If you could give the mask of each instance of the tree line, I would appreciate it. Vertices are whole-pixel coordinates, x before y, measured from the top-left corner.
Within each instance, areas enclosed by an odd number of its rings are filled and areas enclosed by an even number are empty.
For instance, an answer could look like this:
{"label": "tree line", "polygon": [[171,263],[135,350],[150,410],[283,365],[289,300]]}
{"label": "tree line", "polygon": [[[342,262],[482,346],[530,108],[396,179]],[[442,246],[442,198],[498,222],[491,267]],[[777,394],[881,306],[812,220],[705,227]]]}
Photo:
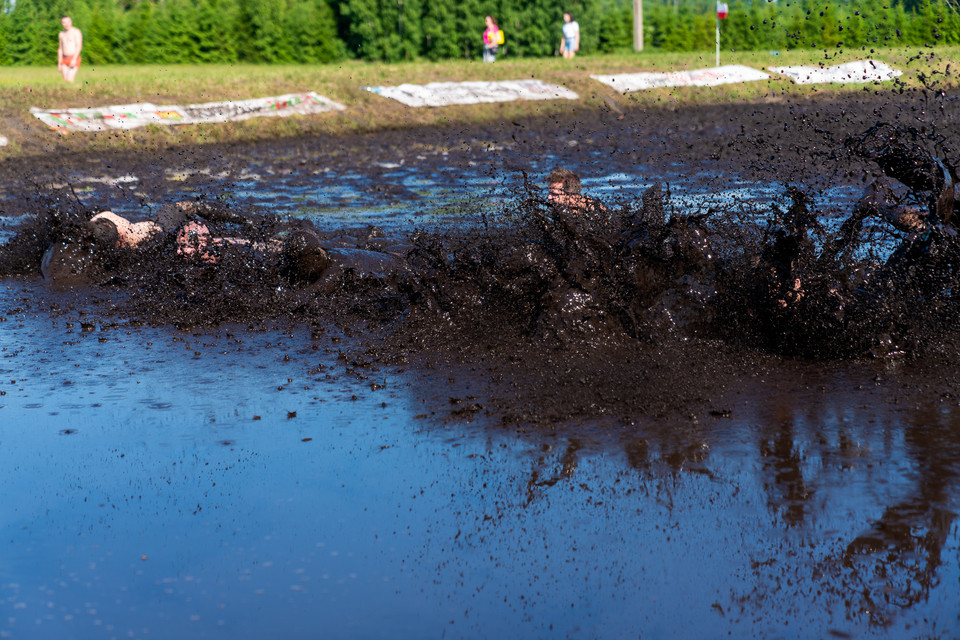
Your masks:
{"label": "tree line", "polygon": [[[563,11],[571,11],[581,27],[581,54],[632,49],[632,2],[628,0],[569,0],[565,5],[552,0],[14,0],[0,0],[0,65],[54,64],[60,16],[68,14],[84,33],[84,60],[94,64],[143,63],[325,63],[348,58],[389,61],[480,57],[483,16],[493,15],[505,33],[508,56],[550,56],[558,49]],[[826,0],[728,0],[730,15],[722,25],[722,48],[738,50],[783,50],[797,48],[852,48],[903,45],[960,44],[960,18],[951,0],[936,0],[922,4],[886,3],[881,0],[830,2]],[[709,0],[684,1],[662,0],[644,3],[644,48],[671,51],[709,50],[714,47],[715,4]]]}

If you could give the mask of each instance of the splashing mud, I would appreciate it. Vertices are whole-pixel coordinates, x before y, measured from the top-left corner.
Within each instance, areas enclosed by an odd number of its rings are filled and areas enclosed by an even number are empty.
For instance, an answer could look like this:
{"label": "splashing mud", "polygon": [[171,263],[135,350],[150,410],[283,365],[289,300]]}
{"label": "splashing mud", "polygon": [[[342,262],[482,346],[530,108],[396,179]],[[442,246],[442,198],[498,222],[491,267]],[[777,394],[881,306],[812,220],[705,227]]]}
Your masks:
{"label": "splashing mud", "polygon": [[[114,287],[121,302],[117,312],[148,322],[192,326],[289,318],[321,324],[352,322],[387,324],[400,333],[433,325],[440,332],[482,340],[500,337],[541,340],[550,345],[599,344],[629,340],[652,341],[667,335],[760,344],[775,353],[815,358],[920,351],[943,340],[957,314],[955,289],[960,248],[952,225],[954,168],[936,137],[911,128],[878,124],[837,150],[871,161],[884,173],[842,222],[829,229],[830,212],[816,210],[814,197],[799,187],[786,187],[783,199],[762,210],[729,207],[688,214],[672,203],[670,192],[656,183],[635,200],[606,208],[580,209],[546,202],[529,183],[504,216],[484,216],[444,232],[418,232],[387,237],[378,227],[321,232],[306,221],[251,215],[206,220],[211,236],[237,239],[201,257],[182,255],[175,233],[161,233],[135,249],[119,248],[90,230],[90,213],[76,207],[52,206],[25,224],[3,248],[4,275],[29,275],[41,270],[57,285]],[[304,275],[285,265],[289,251],[271,250],[298,234],[322,249],[323,261]],[[873,234],[862,231],[866,220],[874,222]]]}
{"label": "splashing mud", "polygon": [[[233,322],[257,324],[279,320],[370,330],[378,357],[401,360],[427,344],[464,350],[502,344],[586,354],[613,349],[633,353],[632,345],[713,341],[761,347],[773,354],[816,359],[919,355],[948,348],[955,323],[958,246],[953,218],[956,153],[936,127],[897,124],[908,100],[889,119],[851,133],[850,125],[881,112],[875,100],[833,105],[788,105],[750,112],[724,134],[697,146],[700,162],[736,157],[730,172],[717,172],[707,184],[751,175],[770,193],[765,177],[791,154],[800,158],[777,176],[778,196],[750,201],[734,198],[692,209],[688,199],[653,179],[641,190],[608,199],[606,206],[582,209],[550,203],[524,170],[514,173],[505,211],[468,209],[455,226],[415,231],[374,227],[325,229],[305,218],[257,214],[254,207],[239,205],[231,216],[202,217],[209,237],[231,239],[186,257],[175,224],[134,249],[120,248],[91,231],[89,206],[102,196],[81,202],[70,186],[38,188],[30,205],[41,213],[26,221],[2,248],[2,274],[26,276],[42,270],[56,286],[91,286],[115,293],[106,312],[145,322],[191,327]],[[593,130],[583,132],[594,147],[583,152],[588,162],[601,165],[599,149],[619,150],[615,127],[601,113]],[[745,128],[751,117],[758,131],[789,114],[795,124],[788,144]],[[463,163],[476,153],[463,141],[463,156],[451,156],[451,143],[433,161]],[[403,197],[389,182],[387,170],[370,177],[379,192]],[[834,201],[827,186],[831,175],[853,195],[846,202]],[[513,135],[516,148],[535,147],[537,137]],[[866,189],[850,185],[851,166],[861,170]],[[705,115],[685,135],[700,139]],[[661,155],[674,162],[684,151],[677,145]],[[198,200],[203,207],[224,208],[217,200]],[[369,158],[368,167],[399,167]],[[417,158],[426,158],[427,135]]]}

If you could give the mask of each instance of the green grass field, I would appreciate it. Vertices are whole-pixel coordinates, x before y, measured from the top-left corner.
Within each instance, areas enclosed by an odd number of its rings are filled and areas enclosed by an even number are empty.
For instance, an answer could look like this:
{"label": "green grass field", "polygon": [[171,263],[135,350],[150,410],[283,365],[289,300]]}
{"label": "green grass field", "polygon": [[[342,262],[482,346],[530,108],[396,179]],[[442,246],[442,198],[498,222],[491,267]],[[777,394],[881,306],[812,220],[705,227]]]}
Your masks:
{"label": "green grass field", "polygon": [[[590,74],[707,68],[715,65],[715,53],[628,53],[579,57],[572,61],[555,58],[500,58],[493,66],[474,61],[417,62],[389,64],[349,61],[328,65],[283,65],[83,66],[74,86],[62,82],[55,67],[0,67],[0,134],[11,142],[0,150],[0,157],[68,151],[92,151],[121,148],[143,150],[211,142],[246,141],[320,134],[343,134],[412,127],[438,122],[473,123],[511,118],[565,114],[607,105],[618,109],[743,101],[760,102],[785,96],[825,95],[864,90],[864,85],[825,85],[799,86],[777,76],[767,81],[707,88],[660,89],[623,95],[589,78]],[[311,90],[346,105],[347,111],[302,117],[256,119],[235,123],[147,128],[123,132],[62,134],[48,129],[29,113],[29,107],[50,108],[89,107],[131,103],[182,104],[269,96]],[[362,90],[364,86],[439,81],[523,79],[532,77],[569,87],[581,96],[578,101],[521,102],[414,109]],[[947,67],[960,53],[960,48],[884,49],[876,51],[785,51],[776,56],[770,52],[721,52],[721,64],[743,64],[761,69],[770,66],[834,64],[872,57],[905,71],[901,79],[907,86],[920,86],[924,77],[948,89],[957,83]]]}

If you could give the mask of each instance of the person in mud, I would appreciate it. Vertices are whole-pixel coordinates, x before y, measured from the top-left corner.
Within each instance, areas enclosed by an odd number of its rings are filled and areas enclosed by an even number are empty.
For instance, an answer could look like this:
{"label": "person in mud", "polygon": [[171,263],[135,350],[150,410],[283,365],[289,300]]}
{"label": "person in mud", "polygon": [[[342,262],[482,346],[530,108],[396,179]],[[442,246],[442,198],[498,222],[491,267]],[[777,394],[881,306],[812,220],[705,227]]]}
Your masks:
{"label": "person in mud", "polygon": [[554,206],[575,214],[604,213],[607,209],[599,200],[582,195],[582,184],[580,178],[573,172],[568,169],[559,167],[552,170],[547,179],[548,187],[548,193],[547,200]]}
{"label": "person in mud", "polygon": [[765,233],[767,239],[760,257],[761,270],[768,270],[759,278],[760,286],[765,288],[761,299],[772,300],[777,308],[785,308],[800,301],[804,295],[802,272],[813,257],[814,247],[809,235],[809,230],[817,224],[816,217],[808,210],[809,198],[798,189],[790,189],[789,194],[792,199],[792,204],[782,216],[776,216],[771,221]]}
{"label": "person in mud", "polygon": [[[846,145],[857,155],[878,165],[884,173],[866,186],[851,215],[841,226],[835,238],[826,244],[816,260],[823,267],[856,241],[865,219],[874,217],[909,235],[891,256],[884,267],[888,269],[908,267],[906,257],[911,256],[910,262],[914,264],[921,254],[930,250],[935,238],[956,237],[955,208],[960,202],[956,196],[957,183],[954,170],[922,146],[915,131],[881,124],[873,127],[860,137],[847,139]],[[801,261],[813,259],[814,250],[807,233],[819,224],[808,210],[809,198],[794,188],[790,193],[794,204],[782,219],[771,226],[764,262],[771,267],[780,307],[803,297],[803,287],[799,274]]]}
{"label": "person in mud", "polygon": [[[345,279],[395,283],[407,270],[403,256],[407,247],[401,242],[385,238],[379,229],[372,228],[353,236],[344,234],[328,238],[324,244],[317,234],[303,224],[281,227],[278,233],[264,237],[264,232],[256,227],[257,221],[218,203],[195,201],[164,205],[151,220],[134,222],[109,211],[96,214],[83,226],[84,242],[56,242],[47,250],[42,260],[41,271],[46,278],[56,280],[83,280],[83,273],[96,267],[98,253],[106,257],[146,247],[151,240],[170,233],[176,255],[203,265],[218,265],[226,251],[253,252],[275,267],[277,274],[291,283],[321,293],[330,293]],[[277,220],[261,220],[266,227],[279,227]],[[217,235],[211,231],[211,225],[217,225],[224,233]]]}
{"label": "person in mud", "polygon": [[248,219],[217,203],[183,201],[162,207],[154,219],[138,222],[132,222],[110,211],[98,213],[90,219],[89,226],[94,237],[106,246],[130,249],[135,248],[156,235],[165,231],[176,231],[177,255],[196,256],[209,264],[217,261],[216,248],[230,245],[250,247],[257,250],[274,251],[281,249],[281,243],[274,239],[263,242],[256,242],[241,237],[213,236],[205,220],[242,224],[250,224]]}
{"label": "person in mud", "polygon": [[926,298],[951,293],[956,286],[960,256],[960,240],[957,236],[957,206],[960,202],[957,196],[957,172],[947,159],[938,157],[928,150],[926,137],[913,128],[881,124],[873,127],[860,137],[848,139],[847,144],[859,157],[875,162],[885,174],[868,186],[843,230],[850,237],[855,236],[865,218],[875,216],[908,235],[878,271],[876,279],[886,287]]}
{"label": "person in mud", "polygon": [[[858,137],[849,139],[846,146],[863,159],[876,163],[884,173],[869,185],[837,232],[819,246],[811,239],[811,233],[826,234],[816,215],[808,211],[809,197],[792,188],[793,204],[786,214],[777,213],[769,225],[757,261],[750,305],[759,312],[759,326],[768,340],[780,352],[814,355],[869,352],[927,332],[949,320],[957,284],[960,247],[956,226],[956,175],[947,162],[925,149],[925,140],[912,130],[880,124]],[[875,218],[902,233],[898,245],[885,261],[857,258],[863,224],[869,218]],[[884,336],[878,344],[873,337]]]}
{"label": "person in mud", "polygon": [[183,257],[195,256],[209,264],[217,262],[217,249],[229,245],[245,245],[257,250],[278,251],[283,246],[277,241],[253,242],[241,237],[213,237],[207,224],[214,223],[228,224],[237,227],[252,226],[252,220],[233,211],[220,203],[184,201],[163,206],[151,220],[133,222],[110,211],[100,212],[93,216],[69,237],[53,243],[45,252],[41,261],[41,272],[45,278],[56,280],[83,279],[84,274],[103,267],[103,260],[118,251],[135,249],[144,245],[150,240],[164,233],[175,233],[177,253]]}
{"label": "person in mud", "polygon": [[901,231],[915,233],[952,224],[957,199],[956,195],[957,181],[955,168],[949,166],[944,159],[935,156],[922,145],[920,133],[912,129],[880,124],[873,127],[858,138],[849,138],[845,145],[863,159],[875,162],[884,174],[866,186],[854,215],[879,217]]}

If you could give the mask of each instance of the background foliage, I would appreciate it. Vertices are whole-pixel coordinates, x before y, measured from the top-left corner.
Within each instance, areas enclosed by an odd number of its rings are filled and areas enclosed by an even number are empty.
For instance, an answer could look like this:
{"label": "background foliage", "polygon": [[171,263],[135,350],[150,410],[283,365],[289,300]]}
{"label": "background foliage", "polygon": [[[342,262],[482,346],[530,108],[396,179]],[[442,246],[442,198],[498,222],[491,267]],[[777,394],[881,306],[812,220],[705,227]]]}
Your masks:
{"label": "background foliage", "polygon": [[[519,57],[554,56],[559,43],[562,11],[571,11],[582,27],[581,53],[623,51],[632,47],[632,3],[627,0],[569,0],[565,5],[552,0],[15,0],[0,0],[0,65],[55,64],[60,15],[69,14],[84,33],[84,60],[89,63],[275,63],[330,62],[346,58],[391,61],[425,58],[431,60],[480,57],[484,14],[494,15],[506,33],[506,54]],[[826,0],[728,0],[730,15],[723,25],[723,49],[776,51],[799,48],[848,49],[900,45],[960,44],[960,16],[952,0],[884,4],[882,0],[830,2]],[[669,51],[706,51],[714,47],[715,5],[711,0],[657,0],[644,3],[644,36],[646,49]]]}

